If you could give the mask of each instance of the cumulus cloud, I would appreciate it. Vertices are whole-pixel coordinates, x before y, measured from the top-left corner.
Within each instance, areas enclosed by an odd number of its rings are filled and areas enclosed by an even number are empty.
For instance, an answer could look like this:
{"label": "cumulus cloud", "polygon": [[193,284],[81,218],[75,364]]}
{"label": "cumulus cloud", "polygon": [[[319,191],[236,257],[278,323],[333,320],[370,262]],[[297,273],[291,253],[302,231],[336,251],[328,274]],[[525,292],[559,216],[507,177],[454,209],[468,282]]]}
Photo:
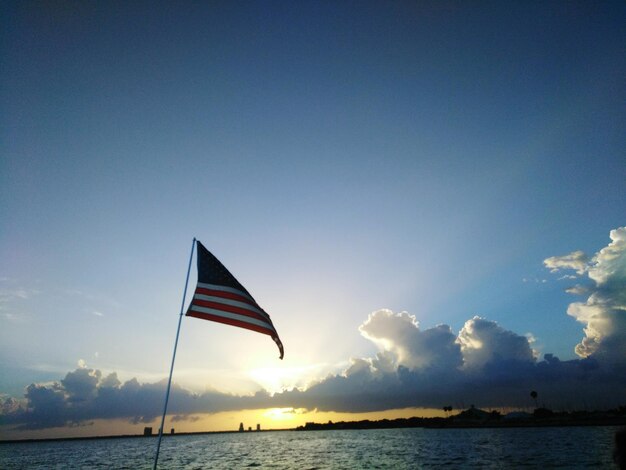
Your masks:
{"label": "cumulus cloud", "polygon": [[594,256],[593,261],[589,269],[589,277],[595,281],[598,285],[620,286],[624,289],[624,281],[626,278],[626,260],[625,256],[626,250],[626,227],[621,227],[610,231],[610,237],[611,241],[608,246],[604,247]]}
{"label": "cumulus cloud", "polygon": [[[104,377],[101,371],[88,368],[79,368],[68,373],[62,380],[48,384],[32,384],[26,387],[23,403],[7,396],[0,400],[3,424],[14,424],[20,429],[33,429],[82,424],[95,419],[124,418],[134,423],[151,422],[161,414],[166,387],[166,380],[153,383],[141,383],[134,378],[122,384],[114,372]],[[214,392],[206,392],[199,396],[173,383],[170,396],[170,412],[179,415],[184,415],[247,408],[262,408],[270,394],[262,393],[247,397],[242,397]]]}
{"label": "cumulus cloud", "polygon": [[[362,335],[376,343],[382,349],[375,358],[355,358],[343,374],[330,377],[304,391],[294,390],[273,396],[278,406],[295,406],[331,410],[357,412],[406,407],[440,407],[444,403],[453,403],[457,408],[470,402],[482,406],[528,406],[528,390],[539,389],[548,406],[585,406],[593,402],[599,406],[616,406],[622,403],[626,392],[626,375],[617,372],[626,372],[626,366],[606,365],[592,357],[564,362],[548,353],[540,362],[531,346],[533,334],[519,335],[487,319],[475,317],[467,321],[456,337],[447,325],[422,330],[414,317],[406,312],[395,314],[389,310],[380,310],[371,314],[359,329]],[[438,360],[447,367],[436,366]]]}
{"label": "cumulus cloud", "polygon": [[[591,286],[571,288],[572,293],[588,295],[586,301],[569,304],[568,313],[585,325],[585,336],[576,349],[579,359],[563,361],[548,353],[540,361],[532,347],[534,339],[531,333],[520,335],[493,321],[476,316],[467,321],[456,335],[448,324],[422,328],[414,315],[405,312],[397,313],[384,309],[372,312],[359,328],[360,333],[379,348],[374,357],[352,358],[343,373],[329,376],[305,389],[296,388],[272,395],[264,390],[248,396],[238,396],[212,391],[196,394],[173,383],[168,410],[179,420],[192,420],[200,413],[266,408],[286,408],[346,412],[372,411],[408,407],[437,407],[453,404],[455,408],[471,403],[484,407],[506,407],[529,406],[529,390],[538,390],[544,404],[554,408],[623,406],[626,393],[626,227],[610,231],[611,243],[589,259],[580,252],[558,258],[549,258],[545,263],[549,269],[573,269],[588,276]],[[141,383],[136,379],[121,382],[115,373],[105,375],[81,361],[77,369],[67,373],[62,380],[49,384],[30,384],[22,401],[9,397],[0,397],[0,411],[3,423],[26,428],[38,428],[87,423],[94,419],[125,418],[135,423],[152,421],[160,415],[166,387],[166,380],[153,383]]]}
{"label": "cumulus cloud", "polygon": [[572,294],[589,295],[586,301],[570,303],[567,313],[583,324],[585,336],[575,348],[575,352],[582,357],[593,356],[604,361],[615,362],[623,362],[626,358],[626,226],[610,231],[611,242],[594,255],[588,265],[586,272],[593,285],[586,287],[576,286],[567,290]]}
{"label": "cumulus cloud", "polygon": [[576,251],[566,255],[550,257],[544,260],[544,265],[553,272],[557,272],[563,269],[570,269],[575,271],[580,275],[584,274],[588,268],[588,258],[583,251]]}
{"label": "cumulus cloud", "polygon": [[405,312],[394,314],[391,310],[383,309],[370,314],[368,319],[358,328],[362,335],[377,344],[386,351],[394,354],[398,363],[410,368],[423,368],[430,367],[447,368],[460,366],[462,362],[460,349],[455,342],[455,336],[448,325],[440,325],[422,331],[415,317]]}
{"label": "cumulus cloud", "polygon": [[88,401],[94,398],[97,392],[97,387],[101,377],[101,372],[98,370],[88,369],[84,364],[73,372],[69,372],[63,380],[60,381],[68,401],[68,402],[72,403]]}
{"label": "cumulus cloud", "polygon": [[22,403],[18,400],[8,395],[0,395],[0,416],[12,414],[17,412],[22,409]]}
{"label": "cumulus cloud", "polygon": [[[421,330],[409,314],[381,310],[370,315],[361,327],[362,333],[374,338],[381,349],[373,358],[353,358],[344,373],[330,376],[304,390],[294,389],[271,395],[263,390],[244,397],[212,391],[196,394],[173,383],[169,408],[177,421],[192,420],[197,414],[246,409],[273,408],[316,409],[323,411],[358,412],[410,407],[436,407],[451,404],[458,408],[470,402],[482,407],[528,406],[528,390],[539,390],[543,401],[549,406],[615,406],[622,404],[626,391],[626,368],[609,367],[593,357],[564,362],[548,353],[542,361],[535,361],[527,338],[506,330],[494,322],[477,317],[467,321],[458,336],[449,337],[451,330],[446,326]],[[88,423],[96,419],[123,418],[133,423],[151,422],[161,414],[166,385],[165,380],[154,383],[141,383],[135,378],[122,383],[115,373],[104,375],[99,370],[83,367],[67,373],[62,380],[49,384],[32,384],[27,387],[23,403],[6,396],[0,401],[3,424],[13,424],[20,429],[31,429]],[[430,344],[436,352],[423,355],[425,344]],[[441,358],[448,367],[436,366],[436,358]]]}
{"label": "cumulus cloud", "polygon": [[534,362],[534,356],[527,337],[518,335],[501,327],[495,322],[476,316],[472,319],[467,321],[460,332],[457,341],[460,345],[463,358],[464,366],[470,368],[482,367],[489,363],[506,361],[525,362]]}
{"label": "cumulus cloud", "polygon": [[[343,374],[329,376],[304,390],[294,389],[271,395],[263,390],[248,396],[238,396],[212,391],[196,394],[173,383],[169,409],[177,421],[192,420],[197,414],[245,409],[276,408],[315,409],[322,411],[359,412],[408,407],[437,407],[453,404],[456,409],[470,402],[483,407],[528,407],[528,390],[539,390],[544,403],[552,407],[592,406],[607,407],[621,405],[626,394],[626,365],[604,362],[603,357],[592,355],[582,359],[562,361],[548,353],[541,362],[535,359],[531,345],[532,335],[523,336],[507,330],[495,322],[477,316],[468,320],[456,337],[449,326],[442,325],[422,330],[413,316],[405,312],[396,314],[388,310],[380,310],[371,314],[360,328],[362,334],[376,343],[381,350],[373,357],[352,359]],[[0,401],[4,423],[16,425],[23,429],[83,424],[95,419],[124,418],[134,423],[150,422],[160,416],[167,382],[141,383],[135,378],[122,384],[115,373],[104,375],[98,370],[82,367],[66,374],[65,378],[51,384],[32,384],[26,388],[25,403],[6,397]]]}

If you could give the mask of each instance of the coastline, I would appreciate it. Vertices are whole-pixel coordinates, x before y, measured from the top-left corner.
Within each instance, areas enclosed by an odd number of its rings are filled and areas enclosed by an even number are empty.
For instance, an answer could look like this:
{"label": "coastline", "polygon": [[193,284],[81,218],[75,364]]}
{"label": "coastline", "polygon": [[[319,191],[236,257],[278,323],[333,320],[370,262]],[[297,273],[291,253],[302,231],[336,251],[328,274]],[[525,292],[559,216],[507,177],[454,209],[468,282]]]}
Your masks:
{"label": "coastline", "polygon": [[[559,427],[626,426],[626,416],[569,416],[559,416],[547,418],[509,419],[491,416],[486,419],[463,419],[462,414],[446,418],[421,418],[417,417],[379,420],[348,421],[321,423],[310,422],[295,428],[254,430],[241,432],[236,430],[181,432],[173,434],[163,434],[163,438],[182,436],[222,434],[252,434],[256,433],[337,430],[356,430],[410,428],[439,429],[505,428],[534,428]],[[122,435],[110,435],[48,438],[14,439],[0,440],[0,445],[5,444],[96,440],[100,439],[153,438],[158,438],[158,434],[147,435],[141,434],[126,434]]]}

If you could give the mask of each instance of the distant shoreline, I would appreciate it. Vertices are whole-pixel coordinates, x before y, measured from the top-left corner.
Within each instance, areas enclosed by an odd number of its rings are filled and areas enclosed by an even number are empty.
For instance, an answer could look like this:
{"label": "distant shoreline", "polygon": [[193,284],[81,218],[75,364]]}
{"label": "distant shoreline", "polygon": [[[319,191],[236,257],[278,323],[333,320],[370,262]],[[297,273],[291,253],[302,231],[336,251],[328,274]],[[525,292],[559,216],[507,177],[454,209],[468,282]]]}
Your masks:
{"label": "distant shoreline", "polygon": [[[67,441],[107,439],[141,438],[158,438],[158,433],[149,435],[139,434],[110,435],[100,436],[83,436],[69,437],[47,438],[5,439],[7,440],[0,440],[0,444],[24,443],[33,442]],[[295,431],[295,429],[265,429],[267,430],[251,431],[243,431],[245,432],[227,430],[223,431],[207,431],[181,432],[173,434],[163,434],[163,438],[170,437],[196,435],[221,434],[250,434],[266,432],[274,432]]]}
{"label": "distant shoreline", "polygon": [[620,408],[619,413],[612,414],[600,412],[553,413],[550,409],[537,409],[533,415],[525,414],[511,418],[504,417],[498,412],[487,412],[473,407],[454,416],[430,418],[401,418],[390,420],[368,421],[370,420],[332,423],[332,421],[322,424],[311,422],[296,428],[297,431],[365,429],[412,428],[440,429],[477,428],[520,428],[543,427],[570,427],[593,426],[626,426],[626,409]]}
{"label": "distant shoreline", "polygon": [[[268,429],[256,431],[207,431],[183,432],[172,434],[162,434],[167,438],[179,436],[223,434],[248,434],[272,432],[288,432],[335,430],[399,429],[404,428],[446,429],[505,428],[534,428],[551,427],[626,426],[626,416],[618,416],[616,417],[593,417],[582,419],[563,418],[514,420],[494,420],[478,421],[449,418],[400,418],[392,420],[385,419],[374,421],[369,420],[340,422],[318,423],[311,422],[297,428],[277,429]],[[71,441],[109,439],[142,438],[157,438],[158,434],[147,435],[141,434],[125,434],[123,435],[89,436],[49,438],[14,439],[0,440],[0,444],[9,444],[43,442]]]}

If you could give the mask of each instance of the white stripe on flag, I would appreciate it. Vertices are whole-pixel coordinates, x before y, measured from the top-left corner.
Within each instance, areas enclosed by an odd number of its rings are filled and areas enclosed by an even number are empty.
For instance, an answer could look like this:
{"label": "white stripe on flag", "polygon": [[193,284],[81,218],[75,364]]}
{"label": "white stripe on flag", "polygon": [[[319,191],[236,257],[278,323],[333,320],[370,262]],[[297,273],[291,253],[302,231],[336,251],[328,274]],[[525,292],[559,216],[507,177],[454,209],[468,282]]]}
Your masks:
{"label": "white stripe on flag", "polygon": [[198,306],[193,304],[189,310],[190,311],[195,311],[201,313],[205,313],[214,315],[239,321],[246,323],[253,324],[262,327],[274,332],[276,331],[272,325],[260,320],[243,315],[238,314],[215,309],[206,307]]}
{"label": "white stripe on flag", "polygon": [[206,295],[202,294],[194,294],[194,299],[202,300],[207,301],[238,307],[244,309],[249,310],[264,317],[266,316],[262,311],[255,307],[247,303],[234,300],[226,298]]}
{"label": "white stripe on flag", "polygon": [[214,290],[227,292],[239,295],[247,298],[252,302],[256,303],[252,297],[248,294],[238,289],[233,288],[226,286],[210,284],[198,282],[197,284],[197,288],[202,288]]}

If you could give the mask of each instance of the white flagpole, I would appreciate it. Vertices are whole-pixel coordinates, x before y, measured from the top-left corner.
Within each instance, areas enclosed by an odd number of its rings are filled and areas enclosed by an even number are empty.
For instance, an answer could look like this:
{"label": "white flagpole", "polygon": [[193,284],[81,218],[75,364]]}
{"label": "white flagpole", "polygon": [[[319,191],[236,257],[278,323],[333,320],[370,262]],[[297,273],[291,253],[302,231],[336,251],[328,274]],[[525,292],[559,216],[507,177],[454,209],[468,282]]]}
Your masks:
{"label": "white flagpole", "polygon": [[159,430],[158,440],[154,462],[153,470],[157,470],[157,466],[161,441],[164,429],[164,424],[167,408],[175,359],[181,325],[187,290],[193,254],[196,242],[196,238],[194,236],[192,244],[192,248],[189,261],[187,274],[183,296],[176,337],[171,365],[168,382],[163,413]]}

